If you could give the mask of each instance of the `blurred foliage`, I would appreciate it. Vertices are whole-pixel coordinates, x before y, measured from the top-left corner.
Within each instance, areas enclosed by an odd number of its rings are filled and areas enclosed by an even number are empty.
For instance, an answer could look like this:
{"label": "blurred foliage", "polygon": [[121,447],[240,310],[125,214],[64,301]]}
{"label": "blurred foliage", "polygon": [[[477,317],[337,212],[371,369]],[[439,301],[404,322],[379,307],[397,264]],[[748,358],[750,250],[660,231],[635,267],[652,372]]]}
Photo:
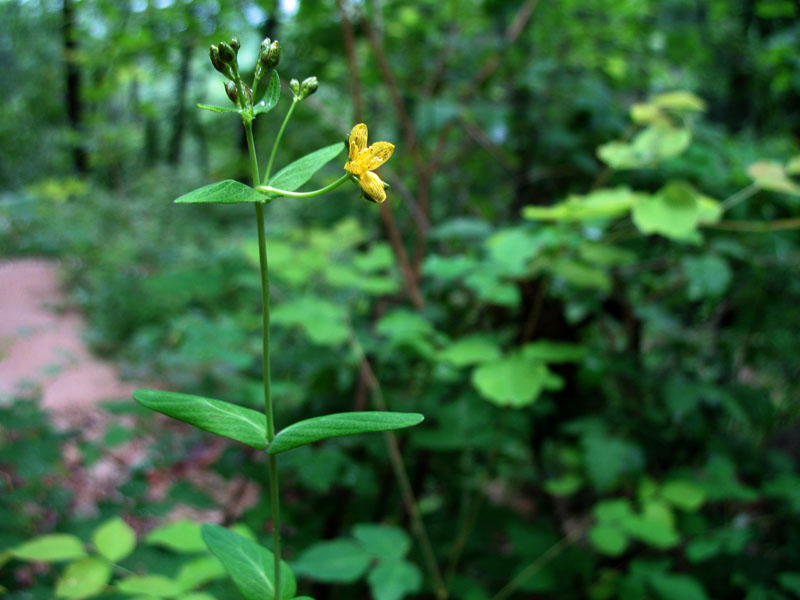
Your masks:
{"label": "blurred foliage", "polygon": [[[0,81],[5,95],[0,121],[0,247],[5,255],[44,254],[59,257],[73,300],[90,318],[92,347],[115,357],[129,376],[196,393],[260,405],[258,271],[249,206],[173,206],[170,200],[209,181],[246,175],[246,154],[237,119],[192,109],[195,102],[224,103],[224,92],[206,63],[206,44],[237,33],[244,53],[266,35],[282,40],[289,77],[318,76],[321,90],[297,112],[284,144],[291,158],[340,139],[358,118],[371,122],[371,137],[400,142],[388,171],[390,215],[358,200],[355,188],[341,188],[323,201],[279,199],[266,208],[274,303],[273,374],[278,424],[325,413],[372,407],[361,356],[373,367],[389,408],[423,412],[426,424],[401,437],[414,490],[453,598],[783,599],[800,596],[800,503],[797,333],[800,329],[797,219],[800,9],[793,0],[459,1],[300,3],[83,1],[75,4],[83,118],[77,131],[65,111],[61,2],[0,1]],[[407,538],[408,521],[380,437],[332,441],[283,456],[287,557],[316,599],[337,598],[433,597],[417,540]],[[176,485],[162,504],[146,499],[150,479],[137,470],[91,524],[75,518],[68,490],[48,485],[66,438],[46,430],[41,415],[19,405],[3,410],[2,471],[14,485],[3,497],[2,549],[16,547],[34,534],[72,533],[84,540],[112,516],[149,515],[134,554],[158,552],[133,570],[177,578],[181,549],[149,547],[143,534],[176,503],[197,501],[198,492]],[[163,421],[141,421],[156,465],[201,451],[210,440],[198,432],[160,438]],[[14,559],[1,573],[10,598],[49,598],[52,579],[33,577]],[[241,474],[266,487],[265,466],[244,460],[246,449],[227,443],[212,464],[225,480]],[[266,540],[266,494],[234,520]],[[256,127],[262,148],[280,122],[280,106]],[[346,41],[350,24],[359,84],[353,88]],[[78,145],[88,153],[88,173],[75,172],[72,150]],[[404,266],[387,222],[394,222],[409,262]],[[226,598],[235,593],[221,581],[205,589]],[[330,575],[328,560],[348,560]],[[365,526],[386,514],[386,524]]]}

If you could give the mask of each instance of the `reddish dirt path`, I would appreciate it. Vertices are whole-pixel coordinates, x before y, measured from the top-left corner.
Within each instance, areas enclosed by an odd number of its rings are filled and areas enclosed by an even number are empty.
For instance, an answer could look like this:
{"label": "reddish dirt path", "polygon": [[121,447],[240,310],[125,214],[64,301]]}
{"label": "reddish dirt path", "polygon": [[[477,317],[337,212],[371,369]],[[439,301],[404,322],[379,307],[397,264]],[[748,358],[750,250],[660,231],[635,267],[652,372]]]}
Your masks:
{"label": "reddish dirt path", "polygon": [[66,303],[59,285],[58,268],[56,262],[40,259],[21,259],[0,262],[0,401],[6,401],[15,395],[30,395],[40,391],[43,406],[54,413],[56,421],[79,422],[101,401],[128,398],[137,386],[121,381],[113,366],[91,355],[81,337],[85,325],[81,317],[74,312],[56,311]]}

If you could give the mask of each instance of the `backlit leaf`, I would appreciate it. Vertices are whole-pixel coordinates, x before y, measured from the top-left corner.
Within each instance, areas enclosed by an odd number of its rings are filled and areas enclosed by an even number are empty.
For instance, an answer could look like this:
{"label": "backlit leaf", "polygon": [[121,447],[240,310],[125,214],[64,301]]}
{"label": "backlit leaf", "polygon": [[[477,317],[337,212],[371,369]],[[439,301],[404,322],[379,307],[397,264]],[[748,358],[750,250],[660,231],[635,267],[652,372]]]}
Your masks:
{"label": "backlit leaf", "polygon": [[194,190],[177,198],[174,203],[223,203],[227,204],[236,203],[254,203],[266,201],[266,196],[256,191],[252,188],[244,184],[234,180],[223,180]]}
{"label": "backlit leaf", "polygon": [[399,429],[416,425],[424,420],[423,415],[416,413],[407,413],[376,411],[368,412],[354,412],[333,414],[313,418],[294,423],[279,432],[269,446],[268,451],[271,455],[328,438]]}
{"label": "backlit leaf", "polygon": [[370,564],[371,558],[361,544],[349,539],[339,539],[328,541],[318,542],[310,547],[301,554],[293,565],[294,570],[300,575],[304,575],[314,580],[329,583],[350,583],[359,579],[365,572]]}
{"label": "backlit leaf", "polygon": [[70,564],[65,570],[57,582],[55,591],[58,598],[81,599],[96,595],[104,589],[112,576],[111,565],[106,561],[93,557],[87,557]]}
{"label": "backlit leaf", "polygon": [[103,524],[94,531],[92,540],[98,552],[107,559],[112,562],[117,562],[128,556],[134,550],[136,543],[136,535],[133,529],[119,517],[114,517]]}
{"label": "backlit leaf", "polygon": [[67,534],[49,534],[32,539],[10,550],[11,555],[18,559],[30,561],[45,562],[55,562],[80,558],[86,555],[85,549],[80,539],[73,535]]}
{"label": "backlit leaf", "polygon": [[[282,169],[269,180],[269,186],[288,191],[295,191],[304,184],[319,170],[326,164],[342,152],[344,145],[340,142],[313,152],[291,163]],[[274,198],[277,194],[271,194],[263,197]]]}

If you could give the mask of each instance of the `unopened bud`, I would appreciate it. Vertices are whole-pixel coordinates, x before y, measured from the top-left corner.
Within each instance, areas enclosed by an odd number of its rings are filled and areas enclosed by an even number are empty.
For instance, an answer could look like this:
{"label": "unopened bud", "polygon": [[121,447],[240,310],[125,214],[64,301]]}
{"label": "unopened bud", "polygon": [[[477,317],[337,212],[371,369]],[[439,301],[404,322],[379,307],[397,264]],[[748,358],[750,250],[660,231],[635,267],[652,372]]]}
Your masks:
{"label": "unopened bud", "polygon": [[224,42],[220,42],[219,47],[219,56],[222,62],[226,64],[232,63],[236,59],[236,54],[233,49],[228,43]]}
{"label": "unopened bud", "polygon": [[304,99],[316,92],[319,86],[319,83],[316,77],[312,76],[305,79],[300,86],[300,99]]}
{"label": "unopened bud", "polygon": [[259,61],[265,69],[273,69],[280,63],[281,49],[278,39],[268,44],[268,38],[262,43]]}
{"label": "unopened bud", "polygon": [[238,98],[238,89],[236,83],[232,81],[225,82],[225,91],[230,100],[235,104],[237,104]]}
{"label": "unopened bud", "polygon": [[289,86],[295,97],[298,97],[300,93],[300,82],[296,79],[291,79],[289,85]]}
{"label": "unopened bud", "polygon": [[233,37],[230,42],[230,45],[234,52],[238,55],[238,52],[240,48],[240,42],[238,38],[237,37]]}

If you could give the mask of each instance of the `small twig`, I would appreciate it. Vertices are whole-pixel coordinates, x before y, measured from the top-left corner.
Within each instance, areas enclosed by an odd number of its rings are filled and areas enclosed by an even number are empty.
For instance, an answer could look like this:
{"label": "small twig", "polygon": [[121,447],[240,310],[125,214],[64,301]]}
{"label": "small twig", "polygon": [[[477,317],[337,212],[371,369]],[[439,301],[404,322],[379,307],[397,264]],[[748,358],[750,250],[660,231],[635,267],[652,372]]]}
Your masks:
{"label": "small twig", "polygon": [[531,577],[544,567],[548,563],[560,554],[575,541],[583,535],[583,529],[569,533],[557,542],[521,571],[495,595],[490,600],[504,600],[508,597]]}
{"label": "small twig", "polygon": [[718,221],[717,223],[702,225],[707,228],[741,232],[747,232],[764,233],[774,231],[800,229],[800,218],[793,218],[791,219],[785,219],[762,222],[758,221]]}
{"label": "small twig", "polygon": [[756,184],[752,184],[739,191],[729,197],[720,204],[723,212],[727,211],[747,199],[756,194],[760,189]]}
{"label": "small twig", "polygon": [[[396,437],[392,431],[384,432],[384,437],[394,473],[400,487],[402,499],[411,522],[412,531],[417,539],[421,548],[424,561],[433,581],[435,594],[438,600],[447,600],[448,592],[435,557],[429,537],[420,513]],[[359,366],[372,393],[372,398],[376,408],[381,411],[388,410],[379,381],[355,333],[351,328],[350,342],[352,348],[359,362]]]}

